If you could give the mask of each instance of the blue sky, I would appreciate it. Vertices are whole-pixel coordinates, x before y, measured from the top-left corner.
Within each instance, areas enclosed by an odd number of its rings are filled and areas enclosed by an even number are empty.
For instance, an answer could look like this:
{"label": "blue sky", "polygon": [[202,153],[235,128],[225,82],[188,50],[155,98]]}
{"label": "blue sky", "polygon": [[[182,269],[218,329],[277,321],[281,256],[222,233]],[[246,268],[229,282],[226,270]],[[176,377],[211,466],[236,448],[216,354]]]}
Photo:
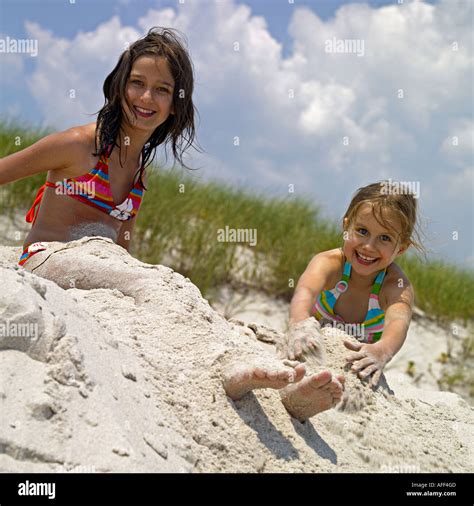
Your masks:
{"label": "blue sky", "polygon": [[[0,4],[2,9],[2,26],[8,28],[8,33],[12,36],[19,37],[25,35],[24,24],[25,19],[37,22],[47,29],[51,30],[58,36],[71,38],[79,31],[94,30],[98,24],[110,18],[111,14],[119,14],[123,21],[132,25],[152,6],[156,8],[177,7],[180,0],[158,0],[154,2],[147,0],[77,0],[73,2],[65,0],[11,0],[2,0]],[[279,40],[285,43],[289,42],[286,32],[290,13],[296,7],[306,6],[316,12],[321,19],[326,20],[334,15],[339,7],[352,3],[362,3],[355,0],[294,0],[293,5],[287,0],[240,0],[235,3],[248,5],[255,15],[264,16],[268,24],[271,34]],[[375,7],[394,5],[394,0],[369,0],[365,3]],[[215,0],[184,0],[201,4],[204,8]]]}
{"label": "blue sky", "polygon": [[[288,195],[288,185],[295,184],[295,194],[308,196],[321,204],[327,216],[339,219],[357,187],[384,178],[420,182],[420,205],[429,250],[436,256],[470,266],[474,265],[472,222],[473,216],[472,3],[461,0],[420,1],[376,0],[363,2],[335,0],[231,0],[74,0],[0,0],[0,38],[33,38],[39,41],[39,56],[0,53],[0,114],[60,130],[91,121],[90,115],[102,106],[102,82],[115,64],[125,42],[134,40],[152,26],[167,24],[185,32],[196,69],[195,101],[200,113],[199,140],[206,152],[190,159],[201,169],[197,178],[218,180],[271,194]],[[364,41],[363,54],[329,54],[324,45],[331,39]],[[243,47],[237,55],[231,49],[236,39]],[[71,101],[67,94],[72,87],[77,91],[77,100]],[[237,149],[232,142],[236,136],[241,140]],[[349,147],[341,145],[344,138],[350,139]]]}
{"label": "blue sky", "polygon": [[[0,0],[0,32],[13,38],[26,38],[25,21],[36,22],[43,28],[52,32],[57,37],[72,39],[80,32],[95,31],[98,25],[107,21],[113,15],[118,15],[124,24],[134,26],[142,15],[152,7],[157,8],[179,8],[179,0],[40,0]],[[287,55],[291,50],[292,40],[287,31],[290,15],[295,7],[307,7],[316,12],[321,19],[326,20],[333,16],[339,7],[352,3],[357,3],[357,0],[294,0],[293,5],[287,0],[239,0],[234,3],[250,6],[253,14],[264,17],[268,25],[268,29],[272,36],[283,45],[283,54]],[[35,100],[29,100],[29,95],[23,95],[22,101],[26,98],[21,116],[35,124],[42,117]],[[365,3],[375,7],[394,4],[393,0],[371,0]],[[185,0],[185,2],[199,3],[206,8],[216,0]],[[15,97],[8,94],[8,90],[3,90],[2,103],[10,102]],[[32,70],[35,61],[25,59],[26,70]],[[17,95],[17,88],[12,88],[12,94]]]}

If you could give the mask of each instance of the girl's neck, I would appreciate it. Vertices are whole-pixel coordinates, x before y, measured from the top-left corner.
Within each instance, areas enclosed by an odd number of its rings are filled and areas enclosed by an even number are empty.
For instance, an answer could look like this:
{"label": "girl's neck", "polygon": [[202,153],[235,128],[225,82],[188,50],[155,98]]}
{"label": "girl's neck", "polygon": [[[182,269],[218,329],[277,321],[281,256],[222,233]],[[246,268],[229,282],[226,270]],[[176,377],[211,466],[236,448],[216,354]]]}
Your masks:
{"label": "girl's neck", "polygon": [[131,160],[138,161],[145,145],[148,141],[152,133],[141,130],[136,130],[126,124],[122,124],[116,143],[120,148],[122,161],[124,163]]}
{"label": "girl's neck", "polygon": [[367,289],[372,287],[374,283],[377,276],[381,271],[376,272],[367,276],[360,275],[351,267],[350,283],[353,288],[362,290]]}
{"label": "girl's neck", "polygon": [[[384,270],[382,269],[374,273],[367,276],[363,276],[355,271],[354,267],[351,263],[351,269],[350,282],[352,287],[358,290],[366,290],[372,287],[375,282],[375,280],[379,274]],[[343,256],[344,262],[348,262],[348,261],[341,248],[341,252]]]}

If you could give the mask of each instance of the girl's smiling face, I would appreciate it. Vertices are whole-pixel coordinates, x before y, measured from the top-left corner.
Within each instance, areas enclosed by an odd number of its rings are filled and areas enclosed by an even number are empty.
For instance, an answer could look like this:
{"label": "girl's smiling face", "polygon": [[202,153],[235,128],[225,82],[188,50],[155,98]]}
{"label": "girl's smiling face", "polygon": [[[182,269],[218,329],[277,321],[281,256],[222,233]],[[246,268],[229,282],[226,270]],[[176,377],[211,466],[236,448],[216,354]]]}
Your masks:
{"label": "girl's smiling face", "polygon": [[343,250],[346,257],[356,272],[362,275],[371,275],[388,267],[395,259],[399,255],[407,249],[407,245],[402,245],[399,240],[402,231],[400,220],[392,213],[387,213],[386,220],[391,228],[387,228],[378,221],[374,215],[373,207],[369,204],[363,204],[358,211],[351,224],[347,223],[347,217],[344,224],[345,234]]}
{"label": "girl's smiling face", "polygon": [[167,120],[170,114],[174,114],[173,105],[173,95],[175,83],[168,64],[165,58],[145,55],[138,58],[134,63],[125,88],[126,97],[121,103],[129,123],[135,128],[152,131]]}

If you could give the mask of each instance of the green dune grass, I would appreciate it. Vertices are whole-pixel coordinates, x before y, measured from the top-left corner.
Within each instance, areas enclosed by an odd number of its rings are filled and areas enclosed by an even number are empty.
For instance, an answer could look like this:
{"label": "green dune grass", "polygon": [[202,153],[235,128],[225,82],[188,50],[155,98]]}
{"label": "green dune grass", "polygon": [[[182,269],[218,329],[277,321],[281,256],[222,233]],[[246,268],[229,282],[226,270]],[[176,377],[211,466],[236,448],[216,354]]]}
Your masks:
{"label": "green dune grass", "polygon": [[[274,296],[290,298],[299,277],[314,254],[341,245],[341,235],[338,224],[323,218],[320,209],[313,202],[292,196],[285,198],[273,198],[245,190],[232,188],[219,183],[204,183],[196,180],[196,172],[185,172],[181,170],[163,171],[155,168],[149,174],[146,194],[135,228],[131,253],[141,260],[150,263],[164,263],[191,279],[205,296],[212,298],[215,289],[224,283],[248,282]],[[417,306],[441,322],[466,321],[474,318],[474,272],[437,260],[424,260],[408,254],[398,261],[415,287]],[[0,209],[2,213],[11,213],[29,208],[38,188],[45,182],[45,173],[4,185],[0,189]],[[0,128],[0,158],[25,147],[48,133],[9,124]],[[254,247],[233,242],[220,242],[218,232],[226,228],[257,230],[257,241]],[[22,142],[18,146],[14,139],[19,137]]]}

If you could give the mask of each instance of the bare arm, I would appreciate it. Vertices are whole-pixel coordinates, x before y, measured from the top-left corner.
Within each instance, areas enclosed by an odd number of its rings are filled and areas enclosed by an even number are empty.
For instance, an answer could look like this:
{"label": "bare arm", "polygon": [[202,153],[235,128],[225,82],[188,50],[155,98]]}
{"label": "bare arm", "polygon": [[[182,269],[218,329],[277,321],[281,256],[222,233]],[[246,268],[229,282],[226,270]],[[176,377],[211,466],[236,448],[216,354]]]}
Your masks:
{"label": "bare arm", "polygon": [[339,254],[335,255],[333,251],[319,253],[311,261],[298,282],[290,307],[290,325],[286,334],[282,354],[291,360],[304,360],[309,354],[314,355],[319,363],[324,363],[324,345],[319,331],[321,326],[317,320],[311,317],[311,309],[316,295],[322,291],[328,280],[332,271],[337,267],[340,260]]}
{"label": "bare arm", "polygon": [[67,167],[70,163],[71,159],[80,155],[82,135],[77,128],[72,128],[63,132],[55,133],[49,135],[41,139],[29,147],[0,159],[0,185],[6,184],[35,174],[52,170],[58,170]]}
{"label": "bare arm", "polygon": [[400,350],[405,341],[409,326],[411,321],[414,302],[414,294],[413,287],[406,278],[399,278],[403,286],[399,287],[395,284],[389,288],[387,296],[387,308],[385,312],[385,317],[384,330],[379,344],[391,358]]}
{"label": "bare arm", "polygon": [[317,255],[312,259],[305,271],[300,278],[297,285],[291,302],[290,311],[290,322],[295,323],[309,318],[311,314],[311,308],[314,302],[316,295],[322,291],[327,283],[331,270],[334,269],[334,260],[328,257],[328,251]]}
{"label": "bare arm", "polygon": [[119,231],[117,243],[119,245],[126,249],[129,253],[130,250],[133,231],[137,217],[136,215],[135,217],[129,220],[123,222]]}

